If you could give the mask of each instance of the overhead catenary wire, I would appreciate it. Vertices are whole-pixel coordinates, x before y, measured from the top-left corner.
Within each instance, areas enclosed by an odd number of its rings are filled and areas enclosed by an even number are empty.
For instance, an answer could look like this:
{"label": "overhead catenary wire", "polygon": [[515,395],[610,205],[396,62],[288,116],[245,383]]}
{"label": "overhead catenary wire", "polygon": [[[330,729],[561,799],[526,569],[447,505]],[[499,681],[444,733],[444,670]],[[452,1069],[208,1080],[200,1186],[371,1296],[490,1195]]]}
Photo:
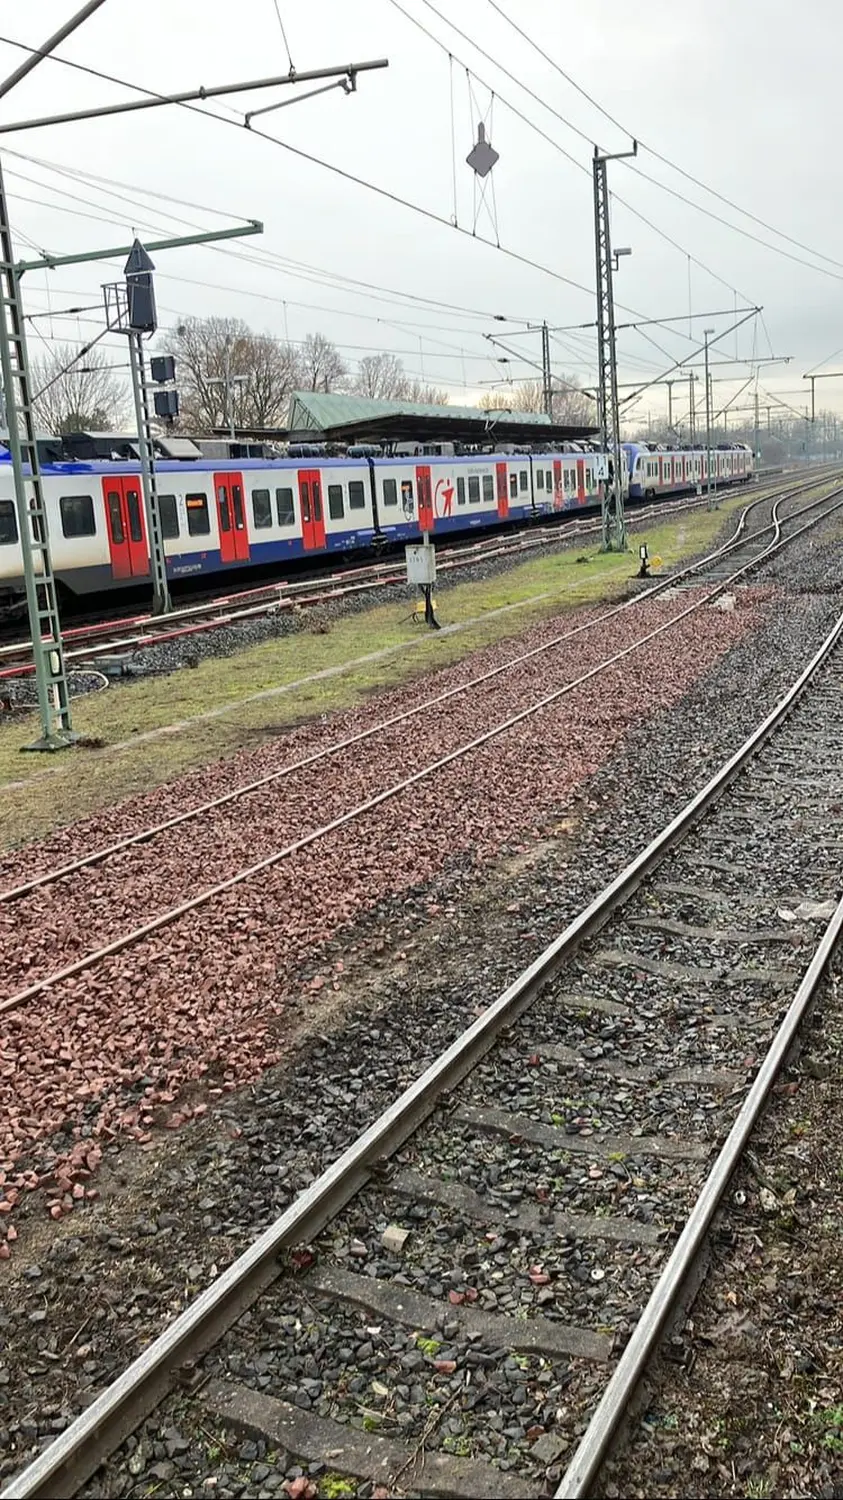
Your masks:
{"label": "overhead catenary wire", "polygon": [[[483,321],[526,323],[536,321],[537,314],[530,315],[493,312],[393,288],[377,288],[375,284],[337,272],[329,272],[260,247],[254,247],[251,256],[244,250],[211,245],[206,248],[217,253],[227,253],[233,259],[248,259],[256,264],[265,263],[268,268],[277,266],[293,277],[313,281],[377,301],[391,302],[393,298],[398,302],[425,307]],[[158,198],[171,202],[179,201],[150,189],[120,182],[4,148],[4,155],[30,162],[78,182],[126,189],[140,196]],[[168,214],[174,221],[195,229],[199,227],[196,222],[175,214]],[[202,212],[220,212],[207,209],[204,205],[184,204]],[[67,191],[45,183],[44,188],[71,196]],[[123,200],[138,206],[138,196]],[[266,298],[276,302],[292,299]],[[36,248],[34,241],[27,241]]]}
{"label": "overhead catenary wire", "polygon": [[[727,206],[771,233],[811,255],[843,270],[843,262],[807,245],[772,225],[706,183],[642,140],[637,132],[631,131],[614,116],[593,96],[578,83],[542,46],[511,17],[496,0],[486,0],[492,9],[513,29],[578,93],[612,124],[624,134],[637,140],[641,148],[654,158]],[[639,167],[628,166],[630,170],[670,192],[674,190],[643,173]],[[717,220],[741,234],[746,232],[722,219]],[[711,211],[692,203],[701,212],[717,218]],[[429,5],[429,0],[422,1]],[[767,247],[776,250],[775,246]]]}
{"label": "overhead catenary wire", "polygon": [[[430,219],[452,228],[458,228],[440,215],[375,184],[369,182],[330,163],[301,150],[262,131],[252,131],[256,135],[281,148],[317,164],[341,177],[353,182]],[[519,253],[504,246],[495,246],[489,241],[479,236],[471,236],[475,238],[480,238],[482,243],[498,248],[506,255],[583,292],[592,295],[590,289]],[[56,57],[51,60],[66,66],[75,67],[131,89],[153,98],[165,97],[138,85],[131,84],[95,69],[91,69],[83,65],[75,64],[66,59]],[[180,107],[186,108],[212,119],[222,119],[225,124],[239,123],[234,120],[224,118],[210,110],[182,102]],[[429,0],[423,2],[429,5]]]}
{"label": "overhead catenary wire", "polygon": [[288,60],[290,75],[294,75],[296,71],[294,66],[290,49],[279,4],[279,0],[273,0],[275,14],[277,18]]}
{"label": "overhead catenary wire", "polygon": [[843,346],[841,346],[816,364],[811,369],[806,372],[806,377],[814,374],[833,360],[837,359],[843,352]]}
{"label": "overhead catenary wire", "polygon": [[[443,225],[498,252],[592,297],[593,290],[532,259],[502,245],[498,245],[451,222],[436,212],[419,205],[308,152],[252,126],[250,133],[275,145],[340,177],[421,215],[429,220]],[[52,54],[47,60],[91,75],[151,98],[162,99],[167,97],[146,87],[128,82],[104,71]],[[244,125],[244,121],[227,118],[206,107],[182,101],[178,107],[230,126]],[[26,45],[0,35],[0,42],[5,41],[19,48]],[[615,305],[638,316],[637,310],[617,301]],[[430,6],[430,0],[422,1]]]}
{"label": "overhead catenary wire", "polygon": [[[365,319],[376,322],[380,326],[399,326],[388,319],[373,314],[363,313],[335,307],[327,307],[321,304],[299,303],[292,304],[326,312],[333,316],[340,315],[348,317]],[[53,184],[47,185],[39,183],[38,179],[28,177],[27,174],[18,174],[22,179],[44,187],[48,191],[56,191],[69,198],[75,203],[80,202],[88,202],[89,200],[81,198],[78,194],[71,193],[65,188],[56,188]],[[504,315],[496,314],[481,314],[479,309],[463,309],[457,308],[457,316],[482,317],[485,322],[492,318],[496,323],[505,321]],[[294,275],[305,274],[310,280],[309,271],[318,271],[318,268],[304,268],[304,272],[293,271],[283,258],[272,256],[268,257],[272,262],[279,261],[289,273]],[[76,182],[87,182],[90,175],[83,172],[76,170],[66,170],[62,173]],[[136,218],[137,193],[145,194],[145,190],[132,187],[135,197],[131,199],[125,198],[125,194],[118,194],[124,201],[132,203],[133,217]],[[179,223],[188,224],[192,227],[198,227],[191,221],[187,220],[181,215],[172,214],[172,210],[168,209],[164,212]],[[204,285],[211,287],[215,284],[188,278],[180,278],[191,284]],[[53,167],[52,163],[45,162],[41,159],[33,159],[45,170],[49,170]],[[429,322],[416,324],[430,337],[431,326]],[[233,290],[237,292],[243,290],[243,295],[261,295],[235,287],[233,288],[218,288],[222,290]],[[487,361],[488,356],[485,353],[481,356],[469,354],[468,359]],[[473,330],[453,330],[449,327],[446,331],[456,331],[464,337]],[[16,157],[25,161],[33,160],[22,153],[16,153]],[[347,283],[348,278],[339,278],[344,290],[348,290]],[[355,287],[350,288],[357,295],[368,295]],[[257,264],[263,264],[263,260],[256,257],[249,257]],[[176,201],[164,195],[152,194],[156,197],[165,197],[168,202]],[[459,351],[461,359],[466,355],[466,351],[461,347]],[[359,346],[365,347],[377,352],[377,346]],[[275,298],[268,299],[276,303],[281,299]],[[292,299],[282,299],[286,310],[286,301]],[[424,300],[432,303],[434,299],[424,299]],[[433,343],[440,343],[441,341],[433,339]],[[333,285],[333,280],[338,278],[334,278],[328,283]],[[181,279],[177,277],[172,277],[177,281]],[[382,297],[382,293],[374,295]],[[159,273],[165,276],[169,273]],[[471,389],[466,384],[465,389]],[[448,382],[453,385],[453,380]],[[329,273],[325,273],[327,279]],[[452,344],[450,348],[456,348]],[[155,225],[157,231],[159,226]],[[400,351],[402,353],[411,351]]]}
{"label": "overhead catenary wire", "polygon": [[[263,140],[342,179],[373,193],[430,221],[438,223],[471,240],[591,297],[594,290],[519,252],[475,234],[438,213],[316,155],[246,123],[244,118],[229,118],[210,108],[185,101],[173,100],[150,88],[132,83],[108,73],[50,53],[44,60],[78,70],[150,98],[172,103],[178,107],[228,126],[246,130],[252,137]],[[13,39],[0,35],[0,42],[31,52],[38,51]]]}
{"label": "overhead catenary wire", "polygon": [[[489,53],[450,19],[446,17],[428,0],[422,0],[440,19],[547,111],[591,146],[590,138],[531,88]],[[613,199],[679,252],[685,255],[715,280],[732,292],[737,291],[726,279],[680,245],[664,230],[617,193],[612,193]],[[555,149],[576,169],[591,178],[591,169],[549,135],[532,119],[520,110],[498,90],[497,96],[506,108]],[[398,0],[388,0],[391,5],[450,57],[454,56],[444,42],[439,38]],[[472,69],[473,76],[491,91],[491,86]],[[744,293],[739,292],[746,302],[752,301]],[[468,64],[454,57],[468,71]]]}
{"label": "overhead catenary wire", "polygon": [[[843,275],[828,269],[824,266],[814,264],[795,255],[779,246],[774,245],[740,226],[733,223],[713,211],[695,202],[682,193],[644,171],[640,166],[635,165],[629,161],[622,161],[622,166],[628,171],[657,187],[685,204],[747,239],[798,264],[837,280],[843,280]],[[463,38],[494,66],[498,68],[520,88],[575,134],[586,141],[590,141],[590,136],[563,115],[526,84],[515,74],[503,64],[497,60],[433,5],[432,0],[421,0],[436,16]],[[787,239],[810,254],[827,261],[832,265],[839,266],[843,272],[843,262],[839,262],[792,239],[783,233],[775,230],[760,220],[758,222],[770,232],[779,234],[781,238]],[[735,290],[731,285],[693,256],[692,259],[716,279],[721,281],[731,290]],[[636,209],[614,192],[612,196],[617,202],[621,203],[630,211],[643,219]],[[548,62],[558,70],[569,81],[568,76],[553,60],[542,52]],[[657,152],[645,147],[653,157],[667,162],[667,158],[661,158]],[[658,227],[650,223],[650,227],[660,234],[664,233]],[[632,133],[619,126],[625,133],[637,139]],[[677,166],[675,170],[680,171],[683,176],[689,176]],[[756,218],[747,211],[738,209],[741,212],[746,212],[748,217]],[[744,293],[740,293],[746,301],[751,301]],[[422,30],[426,30],[420,22],[416,22]],[[397,5],[397,0],[389,0],[392,4]],[[537,50],[542,51],[537,44],[533,44]],[[445,45],[434,38],[441,47]],[[569,158],[579,166],[574,157]],[[730,206],[737,207],[731,204],[729,200],[725,200]],[[613,117],[606,115],[615,123]],[[571,155],[565,151],[564,155]],[[691,177],[692,182],[697,180]],[[639,139],[639,145],[643,144]]]}

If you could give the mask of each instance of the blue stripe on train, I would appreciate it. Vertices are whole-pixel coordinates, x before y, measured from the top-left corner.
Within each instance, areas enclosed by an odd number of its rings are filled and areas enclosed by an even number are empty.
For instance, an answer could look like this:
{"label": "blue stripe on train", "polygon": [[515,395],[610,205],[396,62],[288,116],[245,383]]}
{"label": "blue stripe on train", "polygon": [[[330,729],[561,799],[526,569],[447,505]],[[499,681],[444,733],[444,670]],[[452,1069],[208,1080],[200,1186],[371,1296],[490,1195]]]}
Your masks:
{"label": "blue stripe on train", "polygon": [[[376,534],[373,527],[327,533],[324,548],[306,550],[301,537],[273,538],[262,541],[255,537],[249,539],[250,550],[248,559],[223,562],[218,548],[208,548],[167,557],[167,575],[174,581],[242,569],[251,566],[269,565],[368,548],[375,544]],[[92,592],[141,586],[149,581],[150,574],[115,579],[110,563],[80,567],[58,567],[56,577],[75,591]],[[436,517],[431,535],[433,540],[446,533],[493,528],[501,523],[496,511],[468,512],[458,511],[449,517]],[[419,542],[423,538],[417,519],[399,521],[384,520],[380,536],[391,542]],[[538,514],[552,514],[554,507],[537,505],[535,512],[528,504],[512,503],[505,519],[509,521],[526,519]],[[580,508],[576,502],[565,502],[565,512]]]}

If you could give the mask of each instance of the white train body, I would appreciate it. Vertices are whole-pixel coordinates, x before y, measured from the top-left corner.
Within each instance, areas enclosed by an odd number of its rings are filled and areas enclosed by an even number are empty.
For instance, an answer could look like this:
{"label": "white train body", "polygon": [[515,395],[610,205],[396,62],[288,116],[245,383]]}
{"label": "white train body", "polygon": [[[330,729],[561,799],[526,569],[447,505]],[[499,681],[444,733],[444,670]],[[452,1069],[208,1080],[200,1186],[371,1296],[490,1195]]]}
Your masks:
{"label": "white train body", "polygon": [[[173,580],[332,555],[367,550],[384,543],[418,541],[422,535],[492,528],[537,516],[580,511],[599,506],[610,470],[606,454],[582,450],[419,457],[330,457],[229,460],[156,460],[156,477],[168,575]],[[79,461],[45,464],[42,470],[53,566],[57,581],[75,595],[85,595],[142,584],[150,576],[147,534],[138,463],[130,461]],[[0,601],[19,596],[23,589],[23,567],[9,455],[0,450]]]}

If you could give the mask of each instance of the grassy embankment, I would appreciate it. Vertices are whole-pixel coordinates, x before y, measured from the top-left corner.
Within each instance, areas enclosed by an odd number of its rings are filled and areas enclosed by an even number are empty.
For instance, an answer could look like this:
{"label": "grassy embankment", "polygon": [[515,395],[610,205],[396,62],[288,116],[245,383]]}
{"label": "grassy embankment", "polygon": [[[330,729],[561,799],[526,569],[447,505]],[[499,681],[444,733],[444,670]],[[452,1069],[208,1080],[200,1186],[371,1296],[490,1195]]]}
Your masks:
{"label": "grassy embankment", "polygon": [[601,555],[591,543],[587,551],[540,556],[488,580],[449,587],[446,576],[438,591],[438,612],[442,625],[459,627],[436,635],[411,622],[408,598],[337,621],[323,634],[308,628],[306,616],[303,631],[249,648],[233,657],[212,659],[171,675],[110,688],[74,702],[74,728],[99,748],[84,745],[53,757],[23,756],[19,750],[36,734],[36,721],[31,718],[0,726],[0,848],[16,845],[261,740],[304,719],[349,706],[374,691],[399,683],[497,640],[518,634],[531,622],[566,609],[618,596],[637,567],[637,547],[642,540],[667,566],[704,550],[721,528],[725,514],[745,503],[737,494],[722,502],[719,512],[699,511],[656,526],[631,528],[632,555]]}

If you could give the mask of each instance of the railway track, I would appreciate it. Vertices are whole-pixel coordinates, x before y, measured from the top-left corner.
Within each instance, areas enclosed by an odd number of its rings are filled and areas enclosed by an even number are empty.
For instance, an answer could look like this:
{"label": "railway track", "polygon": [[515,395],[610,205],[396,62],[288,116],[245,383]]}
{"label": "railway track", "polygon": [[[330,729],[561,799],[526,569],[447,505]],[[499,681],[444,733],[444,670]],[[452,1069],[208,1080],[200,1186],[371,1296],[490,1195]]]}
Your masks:
{"label": "railway track", "polygon": [[[407,586],[403,562],[394,558],[316,577],[289,580],[203,598],[172,611],[165,619],[147,614],[126,614],[68,626],[63,633],[66,661],[78,670],[104,656],[138,651],[276,613],[310,608],[392,586]],[[440,576],[477,562],[511,558],[558,543],[599,534],[600,520],[569,518],[565,520],[479,541],[458,541],[441,547],[436,567]],[[33,670],[28,638],[20,637],[0,645],[0,682],[30,676]],[[705,498],[695,498],[637,506],[633,512],[637,521],[666,518],[705,506]],[[795,482],[778,480],[757,499],[775,498],[793,488]],[[822,482],[822,476],[812,475],[805,488]]]}
{"label": "railway track", "polygon": [[[0,890],[0,925],[6,936],[5,996],[0,999],[0,1014],[22,1007],[155,935],[318,843],[364,819],[387,804],[565,697],[704,606],[791,540],[843,505],[843,490],[812,499],[781,520],[780,509],[795,497],[792,491],[772,502],[771,519],[750,523],[764,501],[754,498],[742,510],[732,536],[712,553],[633,597],[472,678],[351,735],[347,735],[224,793]],[[563,682],[552,690],[536,692],[546,684],[547,665],[571,639],[588,641],[588,628],[646,606],[668,589],[696,580],[709,568],[715,568],[716,583],[654,625],[648,624],[613,654],[570,673],[562,662]],[[390,739],[400,738],[417,717],[430,721],[433,714],[442,722],[437,756],[411,774],[383,787],[382,764],[389,761]],[[205,882],[204,871],[223,859],[231,837],[231,808],[248,808],[255,820],[248,838],[252,857],[227,879]],[[471,732],[477,694],[517,675],[524,702],[481,733]],[[73,898],[61,921],[38,929],[36,901],[47,885]],[[308,800],[315,766],[331,766],[335,785],[323,779],[324,821],[308,827]],[[356,785],[347,764],[347,752],[380,740],[371,765],[358,765]],[[186,856],[177,836],[189,824],[195,825],[192,858]],[[101,883],[104,864],[119,889],[113,894]],[[285,791],[282,805],[265,794],[273,785]],[[184,897],[174,902],[174,869]],[[15,989],[15,974],[26,974],[28,983]],[[80,933],[86,934],[87,948],[80,954]],[[119,897],[126,884],[136,897]]]}
{"label": "railway track", "polygon": [[[485,672],[356,733],[334,741],[213,798],[0,890],[0,921],[6,957],[0,1013],[21,1009],[102,967],[128,949],[144,948],[161,930],[176,926],[210,904],[239,899],[238,889],[371,817],[387,804],[394,802],[565,698],[667,632],[819,521],[843,506],[843,491],[835,491],[803,504],[784,521],[779,514],[793,492],[774,501],[770,520],[751,530],[750,519],[764,502],[754,499],[743,509],[732,538],[706,557],[626,601]],[[560,648],[575,639],[587,646],[589,629],[631,611],[644,612],[643,628],[611,656],[577,665],[560,658]],[[384,785],[382,767],[417,718],[439,723],[435,757],[411,774]],[[646,608],[680,581],[695,580],[712,565],[720,571],[715,584],[652,625]],[[476,733],[477,694],[493,694],[500,681],[516,681],[520,699],[496,720],[491,699],[492,727]],[[237,872],[208,884],[205,871],[229,859],[238,838],[244,851]],[[312,826],[312,777],[319,766],[323,821]],[[39,921],[40,894],[50,886],[55,890],[54,918],[46,924]],[[377,751],[348,765],[348,752],[376,743]],[[549,661],[564,680],[548,692]],[[184,829],[193,836],[188,850],[180,839]],[[236,831],[230,819],[235,804],[240,815]],[[267,794],[275,786],[283,793],[281,800]],[[722,573],[726,558],[738,565]]]}
{"label": "railway track", "polygon": [[145,1470],[131,1465],[138,1446],[118,1447],[161,1402],[151,1432],[169,1432],[176,1404],[179,1434],[172,1479],[177,1488],[208,1469],[207,1442],[247,1437],[250,1453],[295,1455],[305,1483],[330,1469],[353,1494],[353,1482],[382,1484],[387,1494],[586,1496],[649,1358],[688,1288],[719,1201],[820,984],[842,928],[839,748],[843,719],[843,616],[776,707],[703,788],[522,973],[405,1092],[41,1454],[3,1492],[4,1500],[54,1494],[128,1494]]}

